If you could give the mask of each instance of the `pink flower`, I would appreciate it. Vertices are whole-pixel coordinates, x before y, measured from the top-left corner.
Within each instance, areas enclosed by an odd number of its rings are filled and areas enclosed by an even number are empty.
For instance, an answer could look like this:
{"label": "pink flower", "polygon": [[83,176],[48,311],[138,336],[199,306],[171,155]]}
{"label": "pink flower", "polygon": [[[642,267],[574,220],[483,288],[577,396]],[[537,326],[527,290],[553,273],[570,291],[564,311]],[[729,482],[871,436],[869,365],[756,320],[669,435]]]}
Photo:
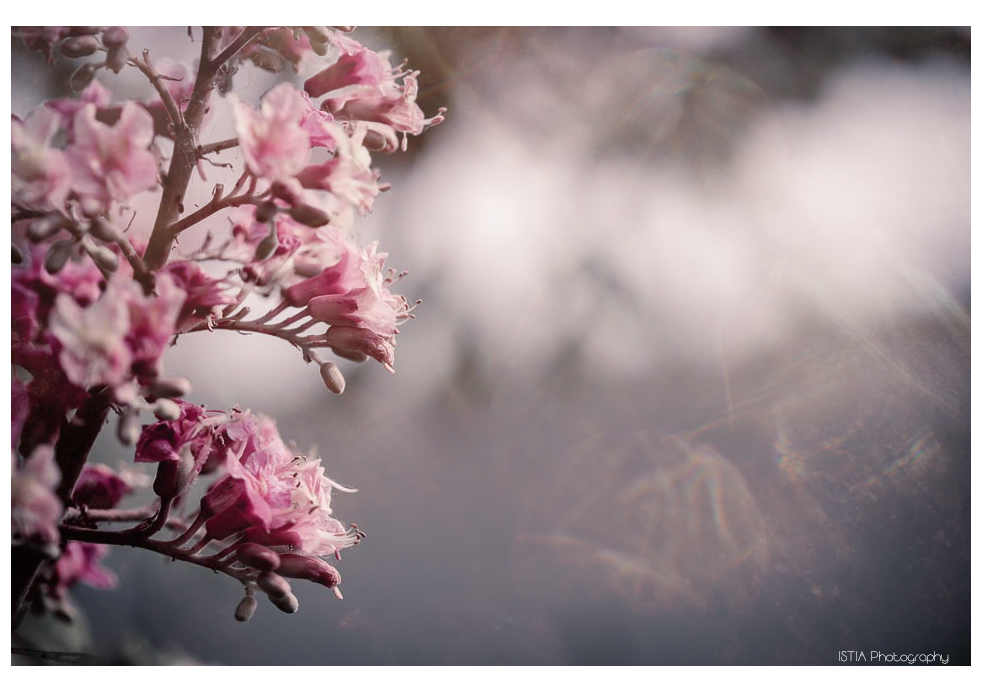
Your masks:
{"label": "pink flower", "polygon": [[[45,107],[56,112],[60,115],[61,126],[67,133],[69,143],[74,140],[73,130],[75,115],[87,104],[95,104],[97,115],[104,115],[104,109],[111,104],[112,96],[108,89],[103,86],[98,80],[93,80],[88,86],[83,89],[77,98],[67,97],[45,102]],[[122,108],[118,106],[114,110],[113,119],[117,118]]]}
{"label": "pink flower", "polygon": [[176,325],[187,296],[168,273],[159,273],[155,285],[155,295],[148,297],[144,295],[136,282],[131,281],[126,285],[128,292],[125,297],[126,303],[129,313],[129,329],[126,335],[126,342],[131,354],[133,375],[152,380],[158,374],[162,355],[176,333]]}
{"label": "pink flower", "polygon": [[75,141],[67,152],[73,172],[73,189],[81,198],[101,203],[104,209],[112,202],[127,202],[133,195],[151,188],[157,184],[157,165],[155,157],[148,149],[154,137],[152,116],[141,106],[129,101],[123,108],[119,118],[112,127],[97,121],[95,104],[87,104],[75,115],[74,124]]}
{"label": "pink flower", "polygon": [[398,142],[396,132],[418,135],[427,127],[442,122],[445,109],[441,109],[436,116],[427,119],[416,102],[418,90],[417,72],[393,68],[389,59],[390,51],[376,52],[350,40],[335,63],[306,80],[304,90],[314,98],[327,95],[320,106],[339,120],[368,123],[368,134],[359,139],[359,144],[364,141],[373,149],[395,150]]}
{"label": "pink flower", "polygon": [[296,177],[305,188],[329,191],[356,208],[359,213],[364,215],[370,212],[379,193],[378,173],[371,169],[371,156],[363,141],[368,131],[363,125],[355,126],[353,135],[349,136],[340,127],[333,124],[323,124],[334,126],[336,155],[324,163],[307,166]]}
{"label": "pink flower", "polygon": [[130,322],[127,301],[128,290],[124,281],[110,283],[103,295],[94,304],[83,308],[69,294],[58,295],[50,319],[50,329],[61,345],[59,361],[69,380],[74,384],[86,388],[98,385],[117,385],[128,379],[132,356],[125,338],[130,328]]}
{"label": "pink flower", "polygon": [[349,326],[332,326],[325,332],[324,341],[342,355],[363,355],[373,358],[384,366],[388,371],[393,372],[395,342],[394,338],[381,336],[368,329]]}
{"label": "pink flower", "polygon": [[339,261],[316,276],[290,286],[283,292],[288,302],[295,306],[307,306],[310,316],[331,325],[323,337],[326,342],[343,353],[355,353],[373,357],[391,371],[398,325],[411,316],[406,296],[393,294],[388,287],[399,277],[392,271],[383,271],[387,255],[377,253],[377,241],[360,250],[349,242],[343,248]]}
{"label": "pink flower", "polygon": [[284,83],[267,92],[261,103],[261,111],[256,111],[233,95],[229,96],[235,121],[236,130],[248,169],[254,176],[275,179],[291,178],[306,165],[309,159],[310,139],[301,124],[305,109],[304,101],[297,90],[288,84]]}
{"label": "pink flower", "polygon": [[180,417],[173,420],[162,420],[156,423],[144,426],[136,446],[134,461],[141,462],[156,462],[171,461],[177,463],[181,462],[181,453],[186,449],[194,459],[196,471],[207,473],[224,463],[224,455],[218,448],[218,443],[210,421],[201,407],[189,402],[176,399],[181,409]]}
{"label": "pink flower", "polygon": [[101,560],[110,552],[106,546],[83,542],[69,541],[54,567],[51,582],[51,592],[56,597],[63,598],[68,588],[80,582],[98,589],[111,589],[117,585],[116,576],[108,569],[101,565]]}
{"label": "pink flower", "polygon": [[62,476],[55,462],[53,448],[48,445],[38,445],[20,468],[12,458],[11,496],[12,532],[15,543],[26,543],[55,544],[59,541],[58,525],[62,512],[62,504],[54,492]]}
{"label": "pink flower", "polygon": [[50,147],[50,142],[60,127],[57,113],[44,108],[33,111],[24,122],[13,116],[11,124],[11,200],[15,205],[33,209],[62,208],[69,190],[69,169],[68,160],[62,151]]}
{"label": "pink flower", "polygon": [[189,261],[171,262],[162,269],[186,295],[175,324],[175,331],[179,332],[197,323],[202,319],[217,318],[222,308],[235,300],[235,292],[225,281],[213,278],[202,271],[197,263]]}
{"label": "pink flower", "polygon": [[77,505],[84,505],[93,509],[110,509],[115,507],[125,495],[131,492],[132,488],[129,483],[104,464],[88,464],[82,471],[71,494],[72,501]]}
{"label": "pink flower", "polygon": [[396,75],[389,60],[390,52],[385,50],[379,53],[360,45],[353,53],[341,54],[335,63],[306,80],[303,89],[313,98],[319,97],[327,93],[351,87],[368,88],[364,91],[374,91],[382,94],[399,92],[395,82]]}
{"label": "pink flower", "polygon": [[331,489],[342,488],[326,477],[319,460],[296,456],[283,443],[272,421],[262,416],[233,412],[227,425],[218,431],[225,457],[225,475],[211,486],[202,500],[202,511],[208,516],[206,527],[210,539],[223,539],[242,532],[248,540],[267,546],[287,545],[310,555],[326,555],[355,544],[356,537],[331,515]]}
{"label": "pink flower", "polygon": [[82,308],[69,294],[58,295],[49,320],[49,329],[60,345],[59,361],[69,380],[74,384],[86,388],[99,385],[121,387],[135,376],[151,381],[158,374],[160,358],[173,337],[177,320],[186,295],[165,272],[157,277],[156,296],[145,297],[138,282],[117,275],[112,278],[102,295],[91,305]]}

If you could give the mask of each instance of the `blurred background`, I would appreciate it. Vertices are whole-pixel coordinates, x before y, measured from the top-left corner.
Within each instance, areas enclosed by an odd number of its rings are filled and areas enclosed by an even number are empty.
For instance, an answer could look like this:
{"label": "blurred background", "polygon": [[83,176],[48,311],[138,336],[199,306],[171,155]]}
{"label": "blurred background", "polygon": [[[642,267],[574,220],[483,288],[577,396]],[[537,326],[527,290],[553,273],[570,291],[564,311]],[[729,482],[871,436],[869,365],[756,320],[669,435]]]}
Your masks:
{"label": "blurred background", "polygon": [[[340,561],[344,602],[319,586],[297,582],[300,613],[286,616],[264,603],[248,625],[232,619],[241,591],[231,579],[130,549],[113,549],[108,561],[121,580],[112,593],[82,588],[74,594],[86,615],[91,653],[134,662],[189,661],[234,664],[833,664],[848,650],[949,655],[952,664],[970,663],[970,33],[968,29],[557,28],[358,29],[355,37],[422,70],[420,100],[427,114],[449,106],[448,121],[377,163],[392,188],[357,226],[365,243],[378,238],[392,265],[411,272],[396,288],[423,303],[399,337],[394,377],[373,364],[344,366],[348,390],[333,397],[293,348],[262,336],[185,336],[165,359],[169,372],[193,379],[195,400],[220,409],[237,404],[270,414],[302,451],[316,444],[331,477],[361,492],[335,496],[336,515],[369,535]],[[14,112],[23,115],[39,97],[20,82],[57,94],[67,83],[67,70],[44,83],[43,59],[14,42]],[[194,56],[183,28],[134,33],[156,55]],[[273,82],[243,67],[235,88],[254,100]],[[106,437],[92,459],[114,463],[128,455]]]}

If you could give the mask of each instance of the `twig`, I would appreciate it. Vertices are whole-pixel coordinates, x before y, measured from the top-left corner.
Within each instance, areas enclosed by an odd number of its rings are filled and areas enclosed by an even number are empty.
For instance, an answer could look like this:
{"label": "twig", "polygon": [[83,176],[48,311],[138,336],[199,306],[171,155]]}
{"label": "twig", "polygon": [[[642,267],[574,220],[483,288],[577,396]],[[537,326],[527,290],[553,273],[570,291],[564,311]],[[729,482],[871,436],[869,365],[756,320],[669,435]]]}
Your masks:
{"label": "twig", "polygon": [[129,62],[139,69],[149,80],[162,99],[164,107],[167,112],[175,133],[177,132],[182,122],[182,117],[179,107],[163,82],[162,76],[157,73],[150,61],[148,49],[144,49],[142,59],[131,54]]}
{"label": "twig", "polygon": [[238,138],[236,137],[208,144],[208,145],[199,146],[198,151],[199,156],[201,156],[213,153],[219,153],[223,150],[238,146],[239,142]]}

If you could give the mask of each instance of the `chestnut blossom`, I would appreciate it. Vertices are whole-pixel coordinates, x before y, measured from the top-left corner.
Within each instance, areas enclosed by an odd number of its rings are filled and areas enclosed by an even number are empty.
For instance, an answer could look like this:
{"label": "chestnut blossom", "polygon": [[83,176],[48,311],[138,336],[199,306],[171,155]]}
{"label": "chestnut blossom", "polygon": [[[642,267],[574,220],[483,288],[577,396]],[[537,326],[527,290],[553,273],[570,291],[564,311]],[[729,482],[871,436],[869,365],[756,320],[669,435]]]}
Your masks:
{"label": "chestnut blossom", "polygon": [[110,552],[107,546],[84,542],[70,541],[54,565],[49,582],[49,591],[55,598],[64,598],[68,588],[80,582],[98,589],[111,589],[117,585],[117,578],[112,571],[101,565],[101,560]]}
{"label": "chestnut blossom", "polygon": [[28,208],[41,210],[59,208],[63,205],[69,191],[69,169],[68,160],[62,151],[52,148],[50,142],[60,127],[58,114],[46,108],[38,108],[22,121],[13,116],[11,123],[11,199],[13,204]]}
{"label": "chestnut blossom", "polygon": [[288,545],[307,554],[318,556],[331,554],[356,543],[357,537],[343,527],[331,514],[331,492],[333,488],[345,489],[327,478],[319,460],[295,455],[281,440],[274,423],[267,418],[246,412],[233,412],[224,426],[218,429],[217,436],[225,455],[224,476],[214,483],[202,499],[202,511],[207,517],[206,528],[210,537],[219,540],[241,532],[250,541],[269,546]]}
{"label": "chestnut blossom", "polygon": [[71,495],[72,502],[93,509],[110,509],[116,507],[125,495],[133,491],[129,482],[104,464],[88,464],[81,472]]}
{"label": "chestnut blossom", "polygon": [[300,122],[306,107],[298,91],[289,84],[284,83],[267,92],[262,99],[259,112],[233,95],[229,96],[238,136],[248,170],[255,176],[273,179],[282,179],[295,176],[309,161],[310,139]]}
{"label": "chestnut blossom", "polygon": [[11,488],[11,528],[14,539],[20,543],[30,542],[43,545],[54,544],[59,541],[58,525],[62,512],[62,503],[54,492],[62,477],[54,459],[53,447],[39,444],[20,468],[12,457]]}
{"label": "chestnut blossom", "polygon": [[[15,593],[15,621],[28,601],[71,617],[65,593],[76,581],[111,588],[116,578],[99,564],[109,544],[129,545],[224,572],[246,588],[235,617],[247,621],[261,592],[288,614],[299,607],[287,578],[309,580],[339,592],[340,573],[320,557],[336,555],[365,536],[333,517],[332,492],[346,489],[328,478],[320,458],[300,455],[284,442],[271,419],[244,410],[214,411],[182,399],[192,388],[188,378],[163,375],[163,355],[182,333],[219,330],[264,333],[288,341],[319,367],[320,380],[336,395],[345,391],[344,376],[325,351],[359,362],[372,356],[391,371],[398,325],[411,316],[406,298],[390,291],[399,274],[385,269],[386,255],[356,241],[354,219],[371,211],[383,185],[370,151],[397,149],[399,134],[417,134],[443,116],[426,119],[416,104],[417,76],[343,34],[345,27],[207,27],[200,42],[213,50],[194,68],[127,47],[130,32],[122,27],[31,27],[17,30],[28,45],[66,63],[80,58],[68,81],[75,95],[47,102],[24,118],[12,117],[11,430],[12,542],[42,548],[58,562],[26,569]],[[297,71],[309,58],[326,66],[307,81],[311,95],[284,82],[265,93],[257,109],[229,94],[243,60],[274,73],[288,63]],[[139,477],[88,461],[89,451],[108,418],[135,461],[150,464]],[[95,76],[124,70],[147,77],[153,89],[146,102],[116,100]],[[201,138],[206,120],[224,106],[231,112],[236,138],[211,142]],[[155,497],[147,506],[113,510],[137,486],[148,486]],[[246,303],[257,294],[283,297],[261,317]],[[160,183],[163,191],[156,212],[132,200]],[[236,177],[215,185],[208,180],[212,166],[237,168]],[[237,146],[245,166],[220,159]],[[170,98],[174,100],[185,123],[171,122]],[[208,200],[188,187],[207,181]],[[192,227],[201,243],[177,238]],[[140,429],[149,411],[159,420]]]}
{"label": "chestnut blossom", "polygon": [[121,387],[134,376],[152,380],[158,374],[161,355],[173,336],[176,323],[186,295],[166,273],[158,277],[155,296],[146,297],[138,283],[115,275],[100,298],[87,307],[81,307],[69,294],[58,295],[50,320],[50,330],[61,346],[59,361],[69,380],[74,384],[86,388],[99,385]]}
{"label": "chestnut blossom", "polygon": [[392,271],[384,272],[387,254],[377,252],[377,241],[361,249],[349,241],[340,248],[341,254],[337,262],[317,275],[288,287],[284,293],[285,299],[294,306],[305,306],[311,317],[330,325],[324,336],[326,343],[342,353],[362,354],[373,358],[392,371],[397,326],[412,315],[405,296],[393,294],[389,287],[399,276]]}
{"label": "chestnut blossom", "polygon": [[365,126],[358,124],[350,136],[334,123],[324,123],[321,128],[327,132],[330,125],[335,135],[335,156],[323,163],[308,166],[298,173],[297,178],[304,187],[310,189],[322,189],[332,193],[363,215],[371,212],[374,202],[380,191],[378,173],[371,168],[371,155],[363,143],[368,131]]}
{"label": "chestnut blossom", "polygon": [[95,104],[86,104],[76,113],[73,124],[75,140],[67,152],[73,175],[72,188],[81,199],[96,202],[106,209],[111,202],[127,202],[137,193],[150,189],[157,184],[157,162],[149,148],[154,136],[152,117],[143,107],[131,102],[123,107],[119,118],[112,127],[97,121]]}
{"label": "chestnut blossom", "polygon": [[390,51],[377,52],[357,44],[341,55],[337,62],[307,79],[303,88],[313,97],[326,96],[320,107],[331,113],[337,121],[366,122],[371,132],[369,143],[376,149],[394,150],[397,140],[395,133],[418,135],[427,127],[442,122],[444,109],[428,120],[416,102],[418,92],[417,71],[394,69],[389,60]]}
{"label": "chestnut blossom", "polygon": [[69,380],[77,386],[88,387],[99,385],[117,385],[128,380],[132,357],[125,338],[130,328],[130,322],[126,299],[127,290],[122,282],[116,282],[109,285],[101,297],[89,307],[81,307],[70,295],[64,294],[57,296],[54,309],[50,317],[50,330],[61,346],[59,362]]}
{"label": "chestnut blossom", "polygon": [[[75,139],[73,130],[75,116],[86,104],[93,104],[96,108],[96,113],[101,116],[112,101],[112,94],[98,80],[94,80],[80,92],[77,98],[66,97],[45,102],[44,107],[59,114],[61,126],[66,133],[67,142],[71,143]],[[117,106],[115,109],[117,118],[121,108]]]}

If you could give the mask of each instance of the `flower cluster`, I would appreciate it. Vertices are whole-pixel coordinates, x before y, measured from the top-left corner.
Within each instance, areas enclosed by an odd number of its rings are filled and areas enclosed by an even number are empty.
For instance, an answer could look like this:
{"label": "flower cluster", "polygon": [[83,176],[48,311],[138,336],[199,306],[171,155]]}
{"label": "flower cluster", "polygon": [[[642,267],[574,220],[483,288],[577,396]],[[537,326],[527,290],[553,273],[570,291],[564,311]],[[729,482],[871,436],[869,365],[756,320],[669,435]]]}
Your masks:
{"label": "flower cluster", "polygon": [[[226,573],[242,583],[247,594],[234,613],[240,621],[250,618],[260,591],[285,612],[298,608],[287,578],[310,580],[337,591],[341,576],[323,557],[338,557],[364,535],[333,517],[331,492],[345,489],[328,478],[319,457],[298,455],[283,442],[272,420],[245,410],[215,411],[185,399],[192,382],[165,372],[165,352],[182,333],[222,330],[271,334],[296,346],[333,393],[344,391],[344,375],[327,353],[356,363],[371,358],[393,372],[396,334],[415,306],[391,288],[404,274],[385,268],[387,255],[356,237],[355,220],[369,213],[386,186],[373,166],[373,152],[405,149],[408,137],[442,121],[444,109],[428,119],[416,103],[419,76],[349,37],[345,27],[206,27],[200,31],[201,54],[195,67],[131,51],[129,31],[122,27],[25,27],[15,30],[29,48],[43,52],[50,62],[74,62],[70,83],[75,95],[45,102],[23,117],[12,116],[12,525],[15,573],[15,609],[41,605],[67,613],[67,588],[79,580],[107,588],[115,579],[98,564],[110,544],[134,546]],[[133,462],[153,468],[142,476],[88,461],[89,450],[110,413],[115,413],[118,439],[134,447]],[[235,94],[236,76],[254,66],[274,73],[288,66],[305,77],[302,91],[284,81],[253,102]],[[243,167],[233,186],[214,185],[209,203],[187,212],[182,203],[191,186],[206,185],[208,167],[236,165],[215,160],[237,150]],[[147,80],[145,99],[119,101],[97,80],[100,71],[138,70]],[[125,497],[152,481],[153,500],[148,506],[125,508]],[[233,123],[232,136],[206,143],[202,137],[215,123]],[[274,298],[271,310],[253,316],[246,302],[257,295]],[[195,249],[177,242],[184,230],[208,227]],[[223,108],[232,119],[213,118]]]}

